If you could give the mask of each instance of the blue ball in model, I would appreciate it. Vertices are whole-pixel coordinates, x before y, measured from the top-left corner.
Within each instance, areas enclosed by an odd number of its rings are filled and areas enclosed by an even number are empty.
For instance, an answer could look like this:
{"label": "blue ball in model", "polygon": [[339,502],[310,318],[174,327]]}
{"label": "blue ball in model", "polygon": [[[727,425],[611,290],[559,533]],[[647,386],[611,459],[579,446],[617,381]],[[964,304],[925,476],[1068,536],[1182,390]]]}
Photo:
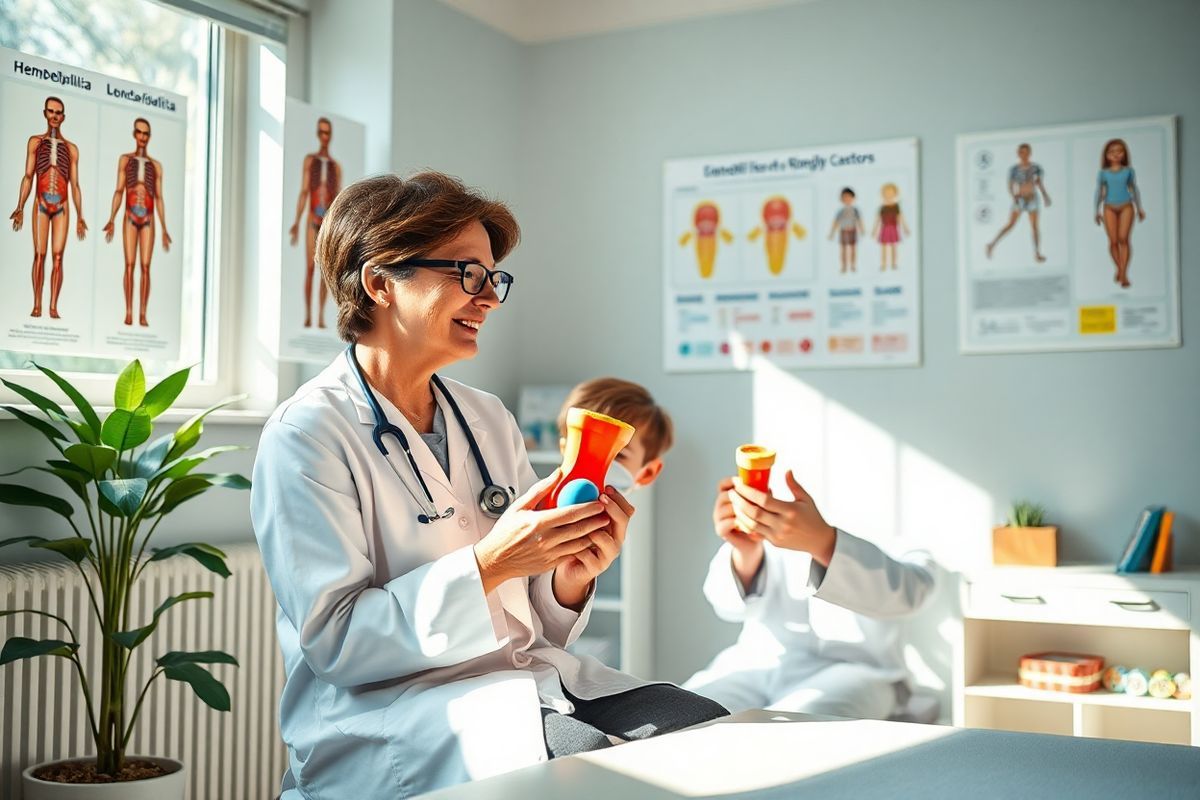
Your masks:
{"label": "blue ball in model", "polygon": [[564,485],[558,496],[557,505],[562,507],[595,501],[599,496],[599,490],[593,482],[584,478],[579,478],[570,481]]}

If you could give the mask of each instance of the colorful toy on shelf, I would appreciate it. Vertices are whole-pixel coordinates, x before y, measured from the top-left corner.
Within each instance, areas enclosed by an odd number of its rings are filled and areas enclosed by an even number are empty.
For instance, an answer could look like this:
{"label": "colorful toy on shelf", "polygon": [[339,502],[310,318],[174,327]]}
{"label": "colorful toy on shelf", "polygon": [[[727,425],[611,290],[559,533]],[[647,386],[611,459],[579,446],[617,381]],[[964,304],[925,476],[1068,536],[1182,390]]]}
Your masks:
{"label": "colorful toy on shelf", "polygon": [[1125,689],[1128,669],[1123,666],[1117,665],[1112,665],[1107,668],[1104,673],[1103,680],[1104,687],[1110,692],[1119,693],[1123,693]]}
{"label": "colorful toy on shelf", "polygon": [[776,457],[776,451],[759,445],[747,444],[738,447],[735,456],[740,480],[746,485],[764,492],[768,491],[770,472]]}
{"label": "colorful toy on shelf", "polygon": [[1023,685],[1032,688],[1056,690],[1074,693],[1086,693],[1101,688],[1104,669],[1104,658],[1099,656],[1062,652],[1042,652],[1021,656],[1019,663],[1019,682]]}
{"label": "colorful toy on shelf", "polygon": [[[635,432],[634,426],[609,416],[572,406],[567,412],[567,434],[560,480],[539,507],[543,510],[560,506],[560,497],[569,485],[580,480],[590,482],[598,497],[613,459],[628,444]],[[563,500],[564,505],[579,501],[577,492],[584,487],[576,486]]]}
{"label": "colorful toy on shelf", "polygon": [[1173,676],[1173,680],[1176,686],[1174,697],[1177,699],[1186,700],[1191,699],[1191,681],[1189,673],[1185,672],[1178,672]]}
{"label": "colorful toy on shelf", "polygon": [[1177,688],[1172,674],[1169,670],[1159,668],[1151,674],[1148,686],[1148,691],[1151,696],[1160,699],[1167,699],[1174,696]]}
{"label": "colorful toy on shelf", "polygon": [[1145,671],[1139,668],[1132,668],[1128,673],[1126,677],[1125,694],[1137,697],[1145,696],[1149,691],[1150,678]]}

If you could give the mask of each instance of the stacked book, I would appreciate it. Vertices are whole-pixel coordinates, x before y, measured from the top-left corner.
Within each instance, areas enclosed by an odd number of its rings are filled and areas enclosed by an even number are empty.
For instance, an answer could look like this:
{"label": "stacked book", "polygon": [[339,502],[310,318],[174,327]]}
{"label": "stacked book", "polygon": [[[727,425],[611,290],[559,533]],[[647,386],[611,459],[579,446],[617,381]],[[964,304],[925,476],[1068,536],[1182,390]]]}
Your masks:
{"label": "stacked book", "polygon": [[1148,506],[1141,513],[1122,556],[1118,562],[1116,571],[1120,573],[1143,572],[1161,573],[1172,570],[1172,535],[1173,513],[1162,506]]}

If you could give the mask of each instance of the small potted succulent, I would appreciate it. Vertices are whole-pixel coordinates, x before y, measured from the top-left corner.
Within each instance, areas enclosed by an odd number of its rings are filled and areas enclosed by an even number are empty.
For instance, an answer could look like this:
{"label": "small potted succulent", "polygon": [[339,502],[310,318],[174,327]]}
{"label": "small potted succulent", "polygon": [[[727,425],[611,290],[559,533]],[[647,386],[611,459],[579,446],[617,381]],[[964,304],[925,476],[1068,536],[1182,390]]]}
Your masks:
{"label": "small potted succulent", "polygon": [[993,563],[997,565],[1056,566],[1058,562],[1057,555],[1058,526],[1044,524],[1045,510],[1042,505],[1023,500],[1014,503],[1011,507],[1006,525],[996,526],[993,530]]}
{"label": "small potted succulent", "polygon": [[187,683],[208,706],[226,712],[231,706],[229,694],[207,665],[237,664],[233,656],[219,651],[163,652],[145,686],[130,687],[128,674],[134,649],[149,641],[166,612],[176,604],[213,597],[211,592],[184,592],[164,599],[148,619],[131,619],[131,598],[147,564],[171,557],[190,557],[221,577],[230,576],[221,550],[203,543],[187,543],[156,550],[148,544],[160,522],[176,508],[215,486],[247,490],[250,481],[238,474],[198,472],[207,459],[238,447],[215,447],[195,453],[207,414],[240,398],[232,398],[195,415],[173,432],[152,440],[153,420],[171,407],[187,383],[190,369],[178,371],[147,390],[143,367],[136,359],[116,379],[113,410],[103,419],[74,386],[53,371],[35,364],[72,402],[76,414],[68,414],[58,403],[28,388],[5,380],[1,382],[41,412],[39,416],[9,405],[4,409],[46,438],[56,451],[53,458],[24,468],[52,475],[60,481],[71,500],[19,484],[0,482],[0,503],[44,508],[63,518],[71,535],[54,539],[29,534],[0,541],[0,547],[20,543],[53,553],[76,566],[90,597],[90,612],[100,627],[100,671],[91,675],[80,657],[78,636],[67,619],[37,608],[0,609],[0,616],[33,615],[49,618],[62,630],[63,638],[37,640],[19,636],[8,639],[0,652],[0,665],[41,656],[66,659],[73,665],[88,714],[97,756],[35,765],[22,772],[25,800],[99,800],[103,798],[174,800],[185,796],[183,764],[166,758],[127,756],[126,750],[148,688],[159,677]]}

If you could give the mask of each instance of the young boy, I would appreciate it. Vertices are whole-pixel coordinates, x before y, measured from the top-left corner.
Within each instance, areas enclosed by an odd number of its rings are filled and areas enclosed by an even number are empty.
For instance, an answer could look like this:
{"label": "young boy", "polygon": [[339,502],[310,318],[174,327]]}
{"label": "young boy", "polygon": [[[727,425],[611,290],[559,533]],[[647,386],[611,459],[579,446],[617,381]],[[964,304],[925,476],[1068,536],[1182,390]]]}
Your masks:
{"label": "young boy", "polygon": [[636,431],[630,442],[616,457],[605,482],[622,492],[652,484],[664,468],[661,458],[673,444],[673,424],[670,417],[645,388],[636,383],[606,376],[583,382],[572,389],[559,414],[560,446],[565,443],[567,410],[574,406],[610,416],[633,425]]}

